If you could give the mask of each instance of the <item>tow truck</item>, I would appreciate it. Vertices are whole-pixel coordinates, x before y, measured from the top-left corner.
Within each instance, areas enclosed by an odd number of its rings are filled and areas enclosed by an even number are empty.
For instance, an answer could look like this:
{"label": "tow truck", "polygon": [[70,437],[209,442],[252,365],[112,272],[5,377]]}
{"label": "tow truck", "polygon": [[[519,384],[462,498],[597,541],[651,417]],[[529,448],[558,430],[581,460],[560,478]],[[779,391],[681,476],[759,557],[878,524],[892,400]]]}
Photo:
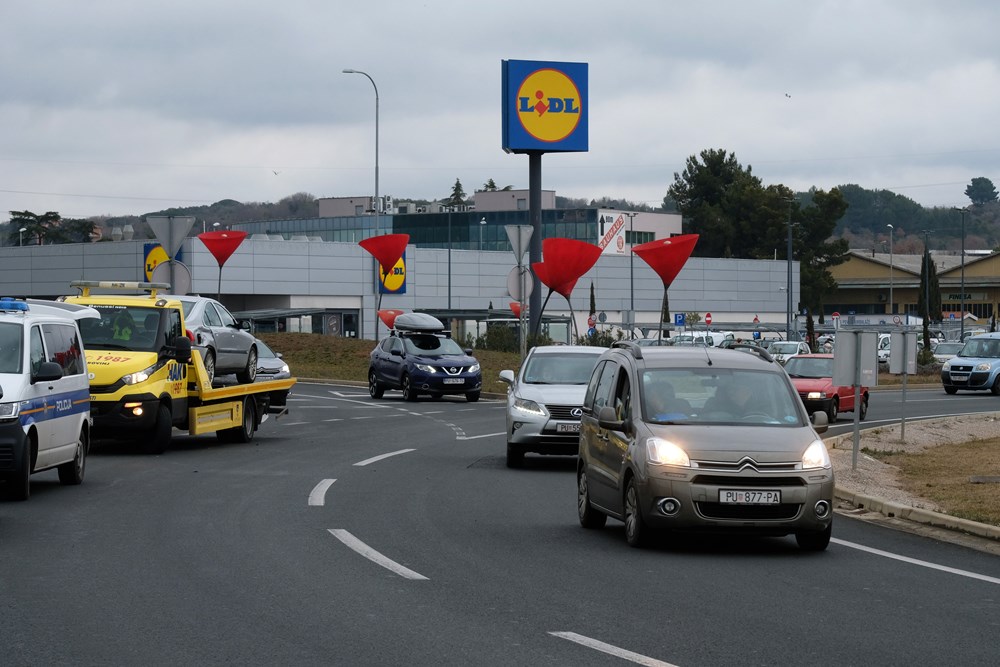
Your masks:
{"label": "tow truck", "polygon": [[[218,387],[214,387],[205,368],[200,351],[192,347],[190,334],[185,327],[182,304],[175,298],[161,292],[171,289],[168,283],[118,281],[72,281],[71,286],[80,290],[80,295],[60,297],[60,301],[89,306],[101,314],[100,319],[92,319],[80,326],[90,379],[90,400],[94,436],[133,439],[145,453],[162,454],[169,446],[174,428],[196,435],[215,432],[221,442],[250,442],[262,422],[272,413],[278,417],[287,413],[286,398],[296,379],[292,378]],[[127,330],[116,323],[125,315],[132,324]],[[113,293],[95,293],[94,289]]]}

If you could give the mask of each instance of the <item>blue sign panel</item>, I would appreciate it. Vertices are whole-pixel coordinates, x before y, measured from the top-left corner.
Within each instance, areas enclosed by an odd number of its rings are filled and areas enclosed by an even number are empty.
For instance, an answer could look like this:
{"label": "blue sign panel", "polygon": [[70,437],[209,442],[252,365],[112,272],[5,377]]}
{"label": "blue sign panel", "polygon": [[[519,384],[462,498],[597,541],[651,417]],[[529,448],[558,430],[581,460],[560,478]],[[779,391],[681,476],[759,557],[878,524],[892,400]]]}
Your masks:
{"label": "blue sign panel", "polygon": [[586,152],[588,148],[588,64],[582,63],[506,60],[502,64],[502,145],[504,152],[521,153],[532,151],[557,152]]}
{"label": "blue sign panel", "polygon": [[674,313],[674,322],[675,326],[685,326],[686,317],[686,313]]}

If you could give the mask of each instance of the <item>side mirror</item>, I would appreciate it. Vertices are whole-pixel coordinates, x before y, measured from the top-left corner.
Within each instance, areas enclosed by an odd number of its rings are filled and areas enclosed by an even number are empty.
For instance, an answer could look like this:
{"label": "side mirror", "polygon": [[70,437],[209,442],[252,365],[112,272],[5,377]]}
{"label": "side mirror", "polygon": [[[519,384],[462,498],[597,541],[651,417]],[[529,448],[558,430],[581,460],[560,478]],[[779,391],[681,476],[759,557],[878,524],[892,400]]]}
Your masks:
{"label": "side mirror", "polygon": [[36,372],[31,375],[31,383],[53,381],[63,378],[63,373],[62,368],[58,363],[46,361],[40,363]]}
{"label": "side mirror", "polygon": [[283,359],[283,354],[280,352],[275,352],[275,354],[276,358],[281,359]]}
{"label": "side mirror", "polygon": [[821,434],[827,431],[829,427],[829,421],[826,412],[818,411],[812,414],[811,420],[813,427],[817,434]]}
{"label": "side mirror", "polygon": [[625,431],[624,422],[617,419],[617,415],[613,407],[609,406],[603,406],[598,413],[598,424],[602,428],[614,431]]}
{"label": "side mirror", "polygon": [[390,356],[402,357],[403,355],[402,351],[398,349],[394,349],[390,350]]}
{"label": "side mirror", "polygon": [[468,356],[472,356],[473,354],[473,350],[470,348],[467,348],[463,349],[464,354]]}
{"label": "side mirror", "polygon": [[514,374],[512,370],[501,370],[499,374],[499,379],[504,382],[510,385],[514,384]]}
{"label": "side mirror", "polygon": [[183,364],[189,363],[191,359],[191,340],[185,336],[178,336],[174,341],[174,357],[177,362]]}
{"label": "side mirror", "polygon": [[238,329],[246,331],[251,331],[251,322],[248,320],[238,320]]}

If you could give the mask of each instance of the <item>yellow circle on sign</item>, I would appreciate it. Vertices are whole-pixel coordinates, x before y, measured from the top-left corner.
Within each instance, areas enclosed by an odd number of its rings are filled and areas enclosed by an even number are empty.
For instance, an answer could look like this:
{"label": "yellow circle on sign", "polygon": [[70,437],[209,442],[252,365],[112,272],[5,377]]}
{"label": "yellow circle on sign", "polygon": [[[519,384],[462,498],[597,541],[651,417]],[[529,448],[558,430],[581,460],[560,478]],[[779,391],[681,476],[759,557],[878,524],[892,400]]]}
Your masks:
{"label": "yellow circle on sign", "polygon": [[161,263],[169,261],[167,254],[161,245],[156,245],[150,249],[145,259],[144,268],[146,280],[147,282],[152,280],[153,270]]}
{"label": "yellow circle on sign", "polygon": [[391,292],[397,291],[405,284],[406,272],[404,259],[401,256],[387,278],[380,264],[379,266],[379,277],[385,290]]}
{"label": "yellow circle on sign", "polygon": [[580,120],[582,101],[578,88],[572,80],[562,72],[552,69],[540,69],[525,77],[518,91],[517,102],[518,117],[526,132],[539,141],[554,142],[561,141],[570,135],[576,128]]}

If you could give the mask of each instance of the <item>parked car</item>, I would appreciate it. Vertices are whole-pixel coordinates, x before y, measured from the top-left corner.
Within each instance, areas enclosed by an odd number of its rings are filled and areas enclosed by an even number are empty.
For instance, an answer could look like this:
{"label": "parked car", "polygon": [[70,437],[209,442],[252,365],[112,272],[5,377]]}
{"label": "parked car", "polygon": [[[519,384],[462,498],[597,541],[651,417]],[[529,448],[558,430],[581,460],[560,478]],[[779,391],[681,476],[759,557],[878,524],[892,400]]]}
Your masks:
{"label": "parked car", "polygon": [[276,352],[260,339],[256,339],[258,354],[257,372],[256,381],[261,381],[281,379],[291,378],[290,368],[280,352]]}
{"label": "parked car", "polygon": [[942,384],[946,393],[954,394],[959,390],[989,390],[995,395],[1000,395],[1000,332],[979,335],[968,338],[962,350],[954,357],[944,362],[941,371]]}
{"label": "parked car", "polygon": [[[786,362],[785,369],[808,412],[812,414],[818,411],[825,412],[830,423],[836,422],[840,413],[855,411],[855,390],[853,386],[833,385],[833,354],[810,354],[795,356]],[[869,398],[869,389],[863,386],[860,390],[860,399],[859,420],[865,420],[867,413]]]}
{"label": "parked car", "polygon": [[397,316],[393,328],[371,352],[368,376],[370,396],[374,399],[382,398],[386,390],[402,390],[404,400],[414,401],[422,394],[430,394],[434,399],[446,395],[464,395],[468,402],[479,401],[482,384],[481,367],[470,349],[463,349],[451,338],[450,334],[436,318],[420,313],[410,313]]}
{"label": "parked car", "polygon": [[500,379],[510,385],[507,398],[506,432],[507,436],[507,467],[521,467],[526,452],[542,454],[577,455],[583,398],[595,364],[605,348],[590,346],[534,346],[528,353],[519,371],[505,370],[500,371]]}
{"label": "parked car", "polygon": [[801,354],[809,354],[811,351],[807,343],[800,341],[799,342],[793,341],[778,340],[770,343],[767,349],[776,361],[783,364],[795,356]]}
{"label": "parked car", "polygon": [[766,351],[709,350],[687,347],[641,348],[625,341],[617,343],[599,358],[583,401],[577,479],[577,502],[580,525],[593,529],[603,527],[609,516],[625,523],[625,538],[631,546],[641,546],[659,529],[731,531],[735,536],[750,533],[779,536],[792,533],[803,550],[824,550],[832,533],[834,476],[828,451],[818,434],[828,430],[826,413],[816,412],[811,421],[786,372]]}
{"label": "parked car", "polygon": [[670,346],[674,345],[674,338],[641,338],[634,340],[636,344],[642,347],[649,347]]}
{"label": "parked car", "polygon": [[933,356],[935,360],[942,363],[958,355],[964,346],[966,342],[945,341],[937,344],[933,349]]}
{"label": "parked car", "polygon": [[208,376],[213,381],[217,375],[235,373],[239,383],[252,383],[256,379],[259,355],[256,337],[250,331],[249,321],[239,321],[218,301],[206,297],[183,295],[171,297],[181,302],[186,327],[194,337],[193,344],[201,353]]}

